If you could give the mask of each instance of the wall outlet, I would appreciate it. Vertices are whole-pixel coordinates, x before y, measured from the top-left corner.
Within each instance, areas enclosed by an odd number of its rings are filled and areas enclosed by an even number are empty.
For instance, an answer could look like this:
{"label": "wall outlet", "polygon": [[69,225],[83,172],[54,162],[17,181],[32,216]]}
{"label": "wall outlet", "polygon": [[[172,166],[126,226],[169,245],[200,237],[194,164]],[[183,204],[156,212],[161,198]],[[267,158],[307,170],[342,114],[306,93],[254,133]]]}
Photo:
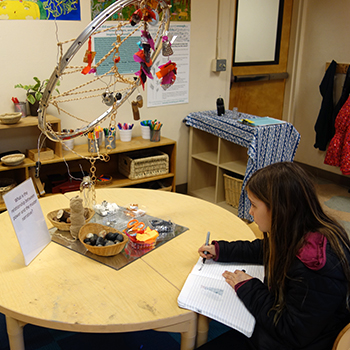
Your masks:
{"label": "wall outlet", "polygon": [[226,71],[226,59],[214,59],[212,62],[212,70],[213,72],[217,72]]}

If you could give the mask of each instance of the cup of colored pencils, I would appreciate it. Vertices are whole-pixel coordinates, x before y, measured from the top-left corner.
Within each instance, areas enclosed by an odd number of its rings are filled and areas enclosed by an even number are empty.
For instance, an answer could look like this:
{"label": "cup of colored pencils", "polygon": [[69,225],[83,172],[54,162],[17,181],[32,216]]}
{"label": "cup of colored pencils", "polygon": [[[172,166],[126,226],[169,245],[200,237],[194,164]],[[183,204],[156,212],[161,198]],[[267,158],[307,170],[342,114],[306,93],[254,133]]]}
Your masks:
{"label": "cup of colored pencils", "polygon": [[162,125],[159,121],[155,120],[156,121],[152,121],[150,125],[150,141],[153,142],[159,142],[160,140],[160,131],[163,124]]}

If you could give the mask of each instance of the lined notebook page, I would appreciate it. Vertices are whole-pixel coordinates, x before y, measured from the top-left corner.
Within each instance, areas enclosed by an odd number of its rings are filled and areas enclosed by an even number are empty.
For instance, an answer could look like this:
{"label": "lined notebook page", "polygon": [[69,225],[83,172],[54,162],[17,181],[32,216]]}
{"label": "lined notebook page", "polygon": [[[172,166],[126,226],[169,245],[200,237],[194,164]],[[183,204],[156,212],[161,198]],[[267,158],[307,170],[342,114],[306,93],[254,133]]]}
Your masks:
{"label": "lined notebook page", "polygon": [[229,271],[233,272],[238,269],[243,269],[250,275],[263,280],[264,272],[263,266],[259,265],[251,265],[236,263],[221,263],[207,260],[203,266],[202,258],[200,258],[187,279],[182,289],[178,298],[178,305],[183,308],[191,310],[220,322],[239,331],[249,337],[252,335],[255,324],[255,319],[246,308],[237,296],[234,290],[225,280],[222,276],[223,271]]}

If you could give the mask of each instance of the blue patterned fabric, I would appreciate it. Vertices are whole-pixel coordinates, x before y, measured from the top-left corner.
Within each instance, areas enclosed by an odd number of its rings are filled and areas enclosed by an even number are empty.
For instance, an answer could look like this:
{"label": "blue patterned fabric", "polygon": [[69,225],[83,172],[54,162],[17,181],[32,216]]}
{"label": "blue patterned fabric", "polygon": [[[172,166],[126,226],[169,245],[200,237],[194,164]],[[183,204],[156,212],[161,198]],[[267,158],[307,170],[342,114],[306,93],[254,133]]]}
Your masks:
{"label": "blue patterned fabric", "polygon": [[300,139],[300,135],[291,123],[285,123],[255,127],[245,125],[237,121],[239,119],[246,119],[253,120],[261,117],[227,110],[223,116],[218,116],[216,110],[208,111],[190,113],[184,120],[187,125],[215,135],[220,138],[227,140],[247,148],[247,152],[249,157],[243,182],[238,211],[238,216],[253,222],[253,219],[249,213],[250,206],[250,202],[244,189],[248,180],[255,171],[270,164],[283,161],[293,161]]}

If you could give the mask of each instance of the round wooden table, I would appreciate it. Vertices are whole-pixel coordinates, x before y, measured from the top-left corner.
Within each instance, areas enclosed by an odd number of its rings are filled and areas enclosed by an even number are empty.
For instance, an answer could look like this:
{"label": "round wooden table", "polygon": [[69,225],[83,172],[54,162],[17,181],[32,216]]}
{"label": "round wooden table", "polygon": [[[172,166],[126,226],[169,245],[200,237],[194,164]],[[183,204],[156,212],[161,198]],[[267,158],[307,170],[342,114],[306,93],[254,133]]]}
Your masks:
{"label": "round wooden table", "polygon": [[[158,331],[177,332],[181,333],[181,350],[194,349],[197,332],[197,316],[194,312],[179,308],[177,304],[177,297],[187,277],[198,259],[197,249],[204,243],[207,231],[211,231],[211,239],[222,239],[231,240],[242,239],[251,240],[256,237],[244,222],[228,211],[216,205],[190,196],[164,191],[118,188],[96,190],[96,202],[100,203],[104,200],[124,207],[136,203],[146,207],[147,214],[172,221],[190,229],[175,238],[119,270],[115,270],[53,242],[48,245],[28,266],[24,266],[23,257],[7,211],[1,214],[0,219],[2,242],[0,246],[0,312],[6,315],[7,328],[11,350],[24,350],[23,326],[27,323],[49,328],[68,331],[105,333],[126,332],[154,329]],[[74,192],[41,198],[40,202],[44,215],[53,210],[69,207],[69,198],[78,194]],[[52,226],[47,219],[48,228]]]}

